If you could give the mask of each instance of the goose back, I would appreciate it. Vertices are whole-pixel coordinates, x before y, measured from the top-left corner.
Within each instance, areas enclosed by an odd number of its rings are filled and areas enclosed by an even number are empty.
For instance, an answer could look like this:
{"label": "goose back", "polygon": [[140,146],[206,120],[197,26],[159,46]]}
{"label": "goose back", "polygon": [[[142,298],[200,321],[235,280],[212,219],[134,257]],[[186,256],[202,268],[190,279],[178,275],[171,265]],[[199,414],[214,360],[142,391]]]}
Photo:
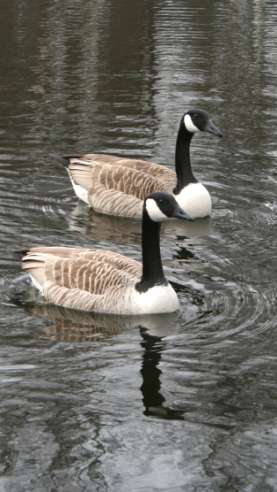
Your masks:
{"label": "goose back", "polygon": [[86,311],[105,312],[120,312],[124,304],[128,304],[128,299],[141,275],[141,263],[117,253],[99,250],[90,250],[79,248],[62,248],[40,247],[31,249],[23,259],[23,270],[30,273],[34,282],[45,298],[47,302],[62,306]]}
{"label": "goose back", "polygon": [[[91,154],[91,160],[71,159],[68,169],[69,175],[76,193],[79,198],[87,203],[97,212],[112,215],[133,218],[141,218],[143,201],[145,197],[156,191],[165,191],[172,190],[175,180],[175,173],[158,165],[151,165],[144,161],[117,158],[113,156],[110,163],[107,158],[111,156],[106,156]],[[153,166],[153,173],[148,172]],[[86,155],[83,159],[87,159]]]}
{"label": "goose back", "polygon": [[78,158],[71,158],[68,167],[68,172],[74,189],[77,196],[88,204],[97,212],[109,215],[119,216],[139,219],[142,215],[143,199],[150,194],[157,191],[172,191],[176,180],[174,172],[162,166],[144,161],[132,159],[125,159],[113,156],[93,154],[89,154]]}
{"label": "goose back", "polygon": [[175,172],[164,165],[133,158],[127,158],[105,154],[85,154],[78,157],[71,157],[69,165],[71,171],[73,164],[78,162],[85,164],[91,168],[99,166],[101,167],[106,165],[116,167],[118,166],[139,171],[158,179],[164,184],[165,188],[169,187],[171,192],[176,182],[176,176]]}

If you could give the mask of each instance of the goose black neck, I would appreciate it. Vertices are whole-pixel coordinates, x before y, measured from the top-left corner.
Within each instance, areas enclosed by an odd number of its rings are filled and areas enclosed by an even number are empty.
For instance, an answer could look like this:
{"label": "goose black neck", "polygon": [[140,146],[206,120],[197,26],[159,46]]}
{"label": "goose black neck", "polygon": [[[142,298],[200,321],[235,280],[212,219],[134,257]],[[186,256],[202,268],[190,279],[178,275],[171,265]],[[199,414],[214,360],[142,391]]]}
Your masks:
{"label": "goose black neck", "polygon": [[182,121],[177,136],[175,158],[175,167],[177,178],[177,183],[175,189],[172,191],[177,194],[187,185],[190,183],[198,182],[194,176],[191,168],[190,157],[190,145],[193,134],[191,132],[187,131]]}
{"label": "goose black neck", "polygon": [[143,268],[141,281],[136,284],[136,289],[140,292],[144,292],[156,285],[166,285],[167,282],[164,276],[161,258],[160,247],[160,229],[161,225],[159,222],[155,222],[150,219],[144,205],[143,213],[142,232],[142,264]]}

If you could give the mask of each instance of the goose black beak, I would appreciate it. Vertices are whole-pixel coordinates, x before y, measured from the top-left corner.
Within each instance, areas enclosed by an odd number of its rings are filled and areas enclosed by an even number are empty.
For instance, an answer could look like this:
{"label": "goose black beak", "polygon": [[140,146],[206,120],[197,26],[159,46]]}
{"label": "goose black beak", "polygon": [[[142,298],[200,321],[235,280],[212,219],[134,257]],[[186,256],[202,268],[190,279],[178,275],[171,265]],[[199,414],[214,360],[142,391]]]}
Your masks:
{"label": "goose black beak", "polygon": [[179,207],[175,210],[174,215],[174,217],[179,219],[192,221],[192,220],[191,216],[182,209]]}
{"label": "goose black beak", "polygon": [[206,129],[206,131],[219,137],[223,137],[223,134],[219,128],[215,125],[211,119],[208,122]]}

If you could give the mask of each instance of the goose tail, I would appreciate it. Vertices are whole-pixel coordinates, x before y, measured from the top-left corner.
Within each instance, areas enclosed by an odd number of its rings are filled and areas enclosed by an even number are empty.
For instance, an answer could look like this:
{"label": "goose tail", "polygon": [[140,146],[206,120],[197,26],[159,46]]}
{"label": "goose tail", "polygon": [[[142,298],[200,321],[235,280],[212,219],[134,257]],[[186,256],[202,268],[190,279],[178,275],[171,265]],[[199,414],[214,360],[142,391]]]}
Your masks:
{"label": "goose tail", "polygon": [[62,159],[65,167],[68,168],[69,168],[70,164],[75,161],[79,161],[81,159],[81,155],[76,155],[78,154],[73,155],[73,154],[71,155],[65,155],[61,156]]}
{"label": "goose tail", "polygon": [[37,253],[29,250],[22,259],[22,268],[24,272],[29,274],[32,280],[32,283],[36,286],[38,290],[42,292],[44,285],[46,282],[46,274],[45,267],[47,259],[47,255],[41,253]]}
{"label": "goose tail", "polygon": [[62,165],[67,169],[68,169],[70,164],[72,160],[76,159],[76,160],[80,159],[80,155],[74,154],[76,155],[62,155],[57,153],[54,153],[50,154],[50,157],[57,162],[58,162]]}

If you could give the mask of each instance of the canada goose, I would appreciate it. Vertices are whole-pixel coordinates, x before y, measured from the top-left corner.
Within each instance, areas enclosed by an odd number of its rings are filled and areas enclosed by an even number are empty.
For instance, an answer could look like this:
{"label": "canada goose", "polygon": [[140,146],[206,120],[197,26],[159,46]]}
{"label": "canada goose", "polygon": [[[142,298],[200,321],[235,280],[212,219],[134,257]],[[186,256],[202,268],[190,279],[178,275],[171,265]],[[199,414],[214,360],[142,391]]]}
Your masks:
{"label": "canada goose", "polygon": [[189,219],[188,215],[180,208],[173,196],[167,193],[156,192],[146,198],[143,205],[142,234],[142,264],[123,255],[109,251],[59,247],[36,247],[27,252],[22,261],[22,268],[31,275],[33,283],[49,303],[75,309],[105,313],[132,315],[173,312],[177,310],[179,306],[177,295],[173,288],[164,277],[160,252],[160,226],[162,221],[169,217],[174,217],[182,219]]}
{"label": "canada goose", "polygon": [[190,142],[195,132],[206,131],[218,136],[222,136],[221,132],[214,124],[205,110],[190,110],[184,114],[181,120],[177,137],[175,159],[175,172],[167,167],[146,161],[101,154],[88,154],[80,156],[71,156],[65,157],[67,169],[74,189],[77,196],[98,212],[109,215],[136,218],[141,218],[143,201],[150,193],[161,191],[173,193],[180,207],[188,213],[192,219],[202,218],[210,215],[212,206],[210,194],[204,186],[196,180],[193,174],[190,161]]}

